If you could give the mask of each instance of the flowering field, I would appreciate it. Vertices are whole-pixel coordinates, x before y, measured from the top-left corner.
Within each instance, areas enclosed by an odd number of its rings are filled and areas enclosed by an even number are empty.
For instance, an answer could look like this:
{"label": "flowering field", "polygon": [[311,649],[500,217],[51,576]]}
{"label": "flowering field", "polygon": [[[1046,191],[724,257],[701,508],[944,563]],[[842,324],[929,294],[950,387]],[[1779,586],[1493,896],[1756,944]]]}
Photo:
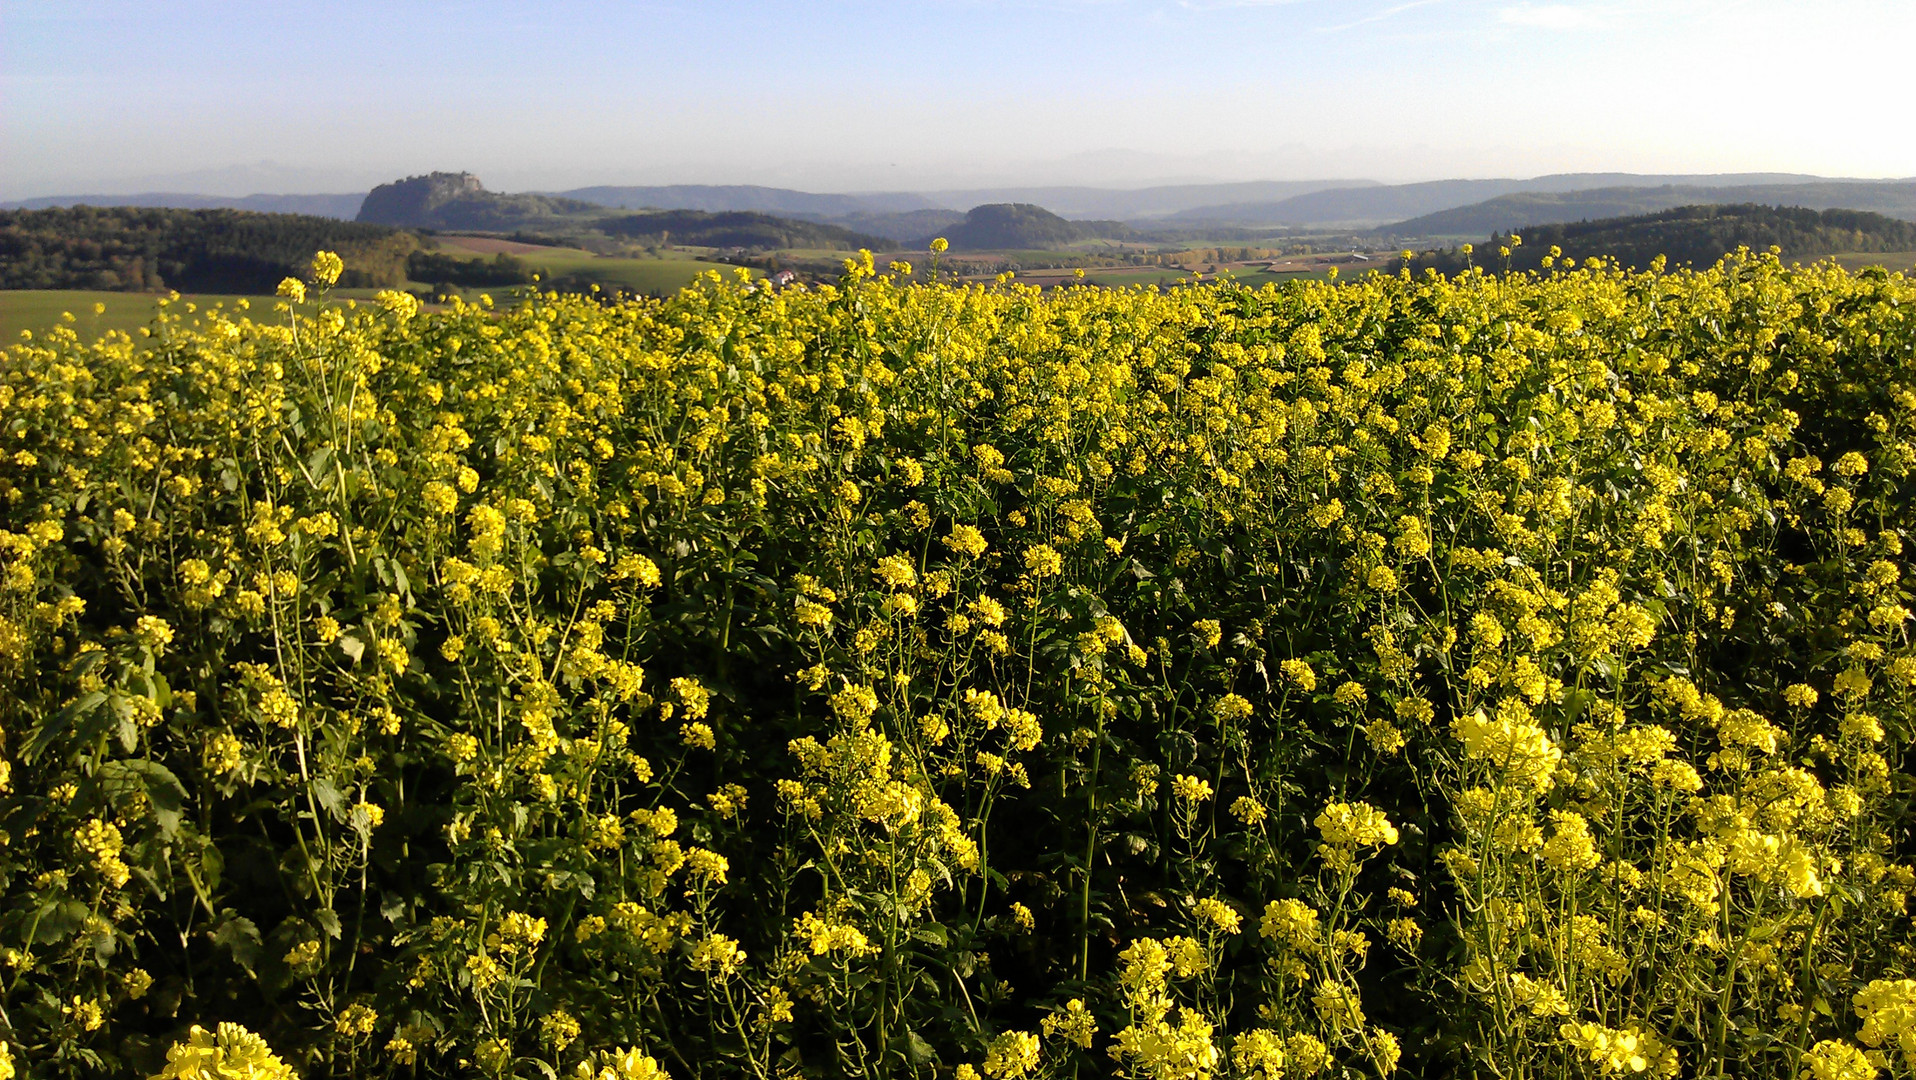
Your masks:
{"label": "flowering field", "polygon": [[[1566,274],[1143,291],[906,285],[855,260],[837,287],[775,291],[709,278],[665,302],[555,296],[423,314],[409,300],[164,315],[139,338],[34,337],[0,361],[0,1075],[224,1077],[1140,1077],[1909,1077],[1916,1074],[1910,746],[1916,666],[1904,569],[1916,521],[1916,282],[1740,255],[1707,272],[1630,275],[1593,263]],[[318,300],[340,268],[324,254],[287,295]]]}

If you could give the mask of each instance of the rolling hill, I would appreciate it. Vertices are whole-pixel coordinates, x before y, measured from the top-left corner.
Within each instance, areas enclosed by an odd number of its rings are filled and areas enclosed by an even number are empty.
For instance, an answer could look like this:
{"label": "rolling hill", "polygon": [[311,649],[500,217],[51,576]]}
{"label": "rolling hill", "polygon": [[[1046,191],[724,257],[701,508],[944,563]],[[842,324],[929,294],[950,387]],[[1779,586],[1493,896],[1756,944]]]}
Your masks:
{"label": "rolling hill", "polygon": [[[1688,202],[1752,201],[1866,209],[1895,216],[1904,213],[1900,196],[1873,202],[1866,189],[1910,181],[1860,181],[1775,173],[1672,175],[1577,173],[1528,178],[1458,179],[1387,185],[1366,178],[1171,184],[1122,189],[1087,186],[1015,186],[851,193],[822,193],[756,185],[589,186],[563,191],[499,195],[463,174],[443,173],[380,186],[366,220],[419,227],[500,230],[550,228],[607,211],[694,210],[711,213],[745,211],[825,223],[898,241],[922,236],[962,217],[959,207],[1006,203],[1040,205],[1069,220],[1117,220],[1185,235],[1228,228],[1369,228],[1520,196],[1528,215],[1519,224],[1661,210]],[[239,198],[170,193],[137,195],[49,196],[0,205],[0,209],[82,204],[247,209],[351,218],[358,214],[366,195],[252,195]],[[1689,195],[1592,205],[1585,211],[1571,193],[1666,188],[1694,189]],[[1431,235],[1474,235],[1513,224],[1500,209],[1485,217],[1435,223]],[[1788,189],[1804,193],[1789,199],[1772,193]],[[1561,210],[1549,196],[1565,196]]]}
{"label": "rolling hill", "polygon": [[1752,203],[1810,208],[1860,210],[1916,221],[1916,181],[1894,182],[1827,182],[1772,185],[1702,187],[1698,186],[1616,187],[1564,193],[1526,192],[1504,195],[1481,203],[1437,212],[1387,226],[1382,231],[1399,236],[1475,236],[1539,225],[1639,215],[1684,206],[1724,203]]}
{"label": "rolling hill", "polygon": [[919,238],[940,233],[965,218],[964,212],[942,209],[926,209],[912,211],[890,212],[859,212],[836,216],[817,215],[795,211],[787,217],[833,225],[882,238],[894,245],[908,244]]}
{"label": "rolling hill", "polygon": [[1218,204],[1284,200],[1321,191],[1383,187],[1378,181],[1362,179],[1331,179],[1327,180],[1271,181],[1162,185],[1133,189],[1114,189],[1085,186],[1021,186],[931,191],[925,194],[943,206],[968,207],[991,203],[1024,203],[1040,205],[1067,219],[1143,221],[1167,218],[1181,211]]}
{"label": "rolling hill", "polygon": [[943,233],[954,251],[995,250],[1043,250],[1059,248],[1082,240],[1098,238],[1121,239],[1135,235],[1129,227],[1120,222],[1070,221],[1040,206],[1023,203],[1000,203],[976,206],[967,213],[964,220],[949,227]]}
{"label": "rolling hill", "polygon": [[1756,185],[1847,183],[1791,174],[1756,173],[1697,176],[1660,176],[1617,173],[1554,174],[1528,179],[1456,179],[1396,185],[1316,191],[1272,202],[1244,202],[1194,208],[1171,215],[1170,222],[1285,226],[1380,225],[1522,192],[1558,193],[1631,186],[1640,187],[1681,184],[1739,188]]}

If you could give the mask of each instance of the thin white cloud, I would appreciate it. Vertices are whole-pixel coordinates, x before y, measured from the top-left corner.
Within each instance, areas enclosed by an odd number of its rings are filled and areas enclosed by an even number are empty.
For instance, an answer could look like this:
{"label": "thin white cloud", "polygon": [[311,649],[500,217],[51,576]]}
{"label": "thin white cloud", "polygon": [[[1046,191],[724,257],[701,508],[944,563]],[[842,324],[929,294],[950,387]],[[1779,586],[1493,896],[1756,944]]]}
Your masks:
{"label": "thin white cloud", "polygon": [[1335,33],[1388,20],[1408,11],[1444,1],[1445,0],[1406,0],[1406,2],[1395,4],[1365,17],[1344,23],[1318,28],[1319,32],[1328,33]]}
{"label": "thin white cloud", "polygon": [[1566,4],[1537,4],[1525,3],[1500,9],[1497,16],[1500,23],[1505,25],[1541,29],[1564,31],[1591,29],[1602,25],[1604,20],[1595,11]]}
{"label": "thin white cloud", "polygon": [[1193,10],[1209,10],[1239,8],[1290,6],[1302,3],[1316,2],[1316,0],[1177,0],[1177,6]]}

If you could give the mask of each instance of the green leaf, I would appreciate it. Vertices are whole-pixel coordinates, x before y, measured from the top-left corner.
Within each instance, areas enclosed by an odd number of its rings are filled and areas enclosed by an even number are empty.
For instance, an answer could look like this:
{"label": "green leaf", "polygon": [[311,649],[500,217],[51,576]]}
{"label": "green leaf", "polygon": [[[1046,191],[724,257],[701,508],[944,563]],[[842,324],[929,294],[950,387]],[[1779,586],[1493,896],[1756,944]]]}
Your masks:
{"label": "green leaf", "polygon": [[249,974],[257,977],[256,967],[263,954],[260,932],[253,921],[237,914],[232,908],[222,911],[221,921],[207,934],[214,944],[228,949],[236,963]]}
{"label": "green leaf", "polygon": [[209,915],[215,914],[211,898],[217,891],[223,876],[225,864],[224,857],[211,839],[198,836],[198,852],[189,850],[183,862],[184,868],[202,904]]}
{"label": "green leaf", "polygon": [[313,920],[329,937],[336,939],[340,938],[342,933],[342,924],[339,915],[333,909],[322,909],[314,913]]}
{"label": "green leaf", "polygon": [[937,1056],[934,1048],[914,1030],[908,1029],[896,1040],[895,1048],[914,1066],[921,1066],[935,1061]]}
{"label": "green leaf", "polygon": [[362,658],[366,647],[364,642],[356,636],[351,634],[343,634],[338,638],[336,643],[341,652],[345,653],[354,663],[358,663]]}
{"label": "green leaf", "polygon": [[119,740],[124,750],[128,753],[134,752],[138,746],[139,732],[135,711],[130,697],[115,689],[109,696],[108,700],[114,720],[116,721]]}
{"label": "green leaf", "polygon": [[152,806],[162,833],[170,840],[177,835],[187,794],[181,782],[170,770],[156,762],[135,759],[110,761],[101,765],[97,774],[98,780],[108,797],[117,802],[125,796],[136,792],[143,795]]}
{"label": "green leaf", "polygon": [[346,798],[327,777],[315,777],[310,784],[315,800],[337,819],[343,821],[347,818]]}
{"label": "green leaf", "polygon": [[55,943],[72,935],[86,924],[89,914],[88,906],[75,900],[47,902],[37,913],[33,941],[43,944]]}
{"label": "green leaf", "polygon": [[107,695],[102,691],[91,691],[48,716],[34,731],[26,746],[21,753],[22,760],[30,763],[49,748],[64,734],[75,727],[81,720],[90,718],[106,703]]}

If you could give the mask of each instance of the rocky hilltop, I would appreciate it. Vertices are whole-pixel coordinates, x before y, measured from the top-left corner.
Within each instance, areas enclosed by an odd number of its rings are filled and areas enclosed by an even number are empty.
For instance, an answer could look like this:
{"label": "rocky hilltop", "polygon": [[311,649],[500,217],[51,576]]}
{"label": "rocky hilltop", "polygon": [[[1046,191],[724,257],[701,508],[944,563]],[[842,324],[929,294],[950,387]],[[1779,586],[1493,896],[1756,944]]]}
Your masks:
{"label": "rocky hilltop", "polygon": [[417,228],[507,230],[537,227],[563,221],[591,220],[608,215],[607,209],[575,199],[535,194],[505,194],[488,191],[477,177],[469,173],[436,172],[380,185],[367,195],[356,220],[361,222]]}
{"label": "rocky hilltop", "polygon": [[478,177],[470,173],[433,172],[380,185],[366,195],[357,216],[359,222],[402,226],[417,225],[443,207],[458,200],[488,194]]}

